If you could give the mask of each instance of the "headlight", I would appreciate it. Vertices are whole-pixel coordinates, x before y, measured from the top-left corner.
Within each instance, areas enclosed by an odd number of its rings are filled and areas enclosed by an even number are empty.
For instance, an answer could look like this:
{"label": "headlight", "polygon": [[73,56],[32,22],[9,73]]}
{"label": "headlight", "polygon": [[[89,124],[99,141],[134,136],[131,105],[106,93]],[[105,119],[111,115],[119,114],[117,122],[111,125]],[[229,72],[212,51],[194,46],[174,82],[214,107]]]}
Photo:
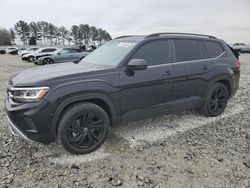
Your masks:
{"label": "headlight", "polygon": [[49,87],[38,87],[34,88],[10,88],[8,92],[8,94],[13,101],[20,102],[33,102],[38,101],[43,98],[48,91],[49,89]]}

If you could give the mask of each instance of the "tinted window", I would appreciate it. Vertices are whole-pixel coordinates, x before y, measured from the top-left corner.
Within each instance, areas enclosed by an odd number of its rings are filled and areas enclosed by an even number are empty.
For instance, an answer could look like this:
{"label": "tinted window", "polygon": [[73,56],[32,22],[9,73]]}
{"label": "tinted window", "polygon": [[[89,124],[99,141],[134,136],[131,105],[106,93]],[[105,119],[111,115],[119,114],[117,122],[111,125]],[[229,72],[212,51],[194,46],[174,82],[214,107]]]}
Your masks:
{"label": "tinted window", "polygon": [[53,48],[49,48],[51,49],[45,49],[40,52],[53,52],[57,50]]}
{"label": "tinted window", "polygon": [[167,40],[162,40],[158,41],[154,41],[147,43],[140,47],[132,57],[131,59],[145,59],[148,65],[158,65],[163,64],[170,63],[170,59],[168,54],[169,50],[169,44]]}
{"label": "tinted window", "polygon": [[205,47],[204,41],[202,40],[197,40],[198,48],[199,46],[200,55],[200,59],[208,59],[209,57],[207,51]]}
{"label": "tinted window", "polygon": [[200,56],[200,51],[198,42],[196,40],[182,39],[175,39],[174,42],[175,45],[176,59],[177,62],[186,61],[196,60],[201,59]]}
{"label": "tinted window", "polygon": [[223,50],[221,46],[218,42],[210,41],[205,41],[205,45],[208,52],[208,54],[210,58],[214,58],[222,54],[224,50]]}
{"label": "tinted window", "polygon": [[80,51],[81,50],[75,49],[69,49],[69,53],[79,53]]}
{"label": "tinted window", "polygon": [[64,49],[58,52],[61,54],[68,54],[69,53],[69,49]]}

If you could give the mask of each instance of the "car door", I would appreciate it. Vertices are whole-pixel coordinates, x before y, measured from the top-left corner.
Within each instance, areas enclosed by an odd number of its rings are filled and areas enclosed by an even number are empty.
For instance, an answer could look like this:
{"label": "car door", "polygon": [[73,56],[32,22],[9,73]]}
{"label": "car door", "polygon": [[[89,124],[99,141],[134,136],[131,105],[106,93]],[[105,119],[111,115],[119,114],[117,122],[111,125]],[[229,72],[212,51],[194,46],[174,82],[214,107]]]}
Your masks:
{"label": "car door", "polygon": [[170,44],[168,40],[154,40],[146,43],[139,47],[133,55],[129,58],[128,62],[133,59],[144,59],[147,63],[149,67],[145,70],[140,70],[131,72],[125,70],[120,72],[120,85],[121,89],[120,93],[121,113],[122,120],[125,121],[128,119],[139,118],[143,116],[149,117],[151,115],[155,112],[170,110],[169,102],[171,102],[172,98],[173,86],[171,82],[172,74],[172,67],[170,63],[172,61]]}
{"label": "car door", "polygon": [[70,61],[74,62],[75,61],[79,60],[80,58],[81,53],[80,52],[78,49],[69,49],[70,57],[69,56]]}
{"label": "car door", "polygon": [[60,63],[66,62],[70,61],[70,56],[69,49],[65,49],[67,48],[63,49],[57,53],[57,54],[54,60],[55,62]]}
{"label": "car door", "polygon": [[204,45],[203,40],[193,39],[187,39],[181,38],[179,39],[174,39],[173,42],[175,55],[174,60],[174,71],[179,79],[176,79],[173,85],[173,97],[175,101],[180,101],[183,105],[187,104],[199,104],[201,101],[203,95],[206,90],[207,84],[205,78],[204,80],[204,75],[208,72],[211,67],[210,61]]}

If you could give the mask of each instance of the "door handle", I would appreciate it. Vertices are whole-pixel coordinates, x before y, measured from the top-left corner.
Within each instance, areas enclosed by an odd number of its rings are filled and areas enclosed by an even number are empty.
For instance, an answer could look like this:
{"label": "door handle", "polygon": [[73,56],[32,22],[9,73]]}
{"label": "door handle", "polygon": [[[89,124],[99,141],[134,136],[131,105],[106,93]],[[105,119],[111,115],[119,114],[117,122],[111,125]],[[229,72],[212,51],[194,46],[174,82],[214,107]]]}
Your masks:
{"label": "door handle", "polygon": [[164,76],[169,76],[173,74],[173,72],[171,71],[167,71],[162,74]]}
{"label": "door handle", "polygon": [[208,70],[208,66],[204,66],[200,69],[203,70]]}

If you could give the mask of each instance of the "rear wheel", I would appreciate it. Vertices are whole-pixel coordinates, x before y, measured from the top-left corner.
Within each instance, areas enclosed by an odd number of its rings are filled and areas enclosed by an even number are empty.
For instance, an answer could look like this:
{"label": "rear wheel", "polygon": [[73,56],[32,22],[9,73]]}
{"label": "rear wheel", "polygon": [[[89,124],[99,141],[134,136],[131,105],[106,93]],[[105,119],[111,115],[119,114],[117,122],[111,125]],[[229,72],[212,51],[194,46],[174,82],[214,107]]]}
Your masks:
{"label": "rear wheel", "polygon": [[33,62],[34,61],[34,57],[33,56],[29,56],[28,59],[29,62]]}
{"label": "rear wheel", "polygon": [[54,63],[52,59],[48,58],[45,58],[43,61],[44,66],[45,65],[52,64]]}
{"label": "rear wheel", "polygon": [[59,139],[65,149],[70,152],[76,154],[84,154],[89,153],[97,149],[103,143],[106,138],[110,124],[110,120],[106,112],[100,107],[92,103],[80,103],[70,107],[64,114],[59,124],[58,133]]}
{"label": "rear wheel", "polygon": [[220,115],[225,109],[226,108],[229,97],[229,92],[227,87],[223,84],[218,82],[213,85],[209,91],[205,99],[205,101],[203,105],[201,110],[204,115],[208,117],[211,117]]}

